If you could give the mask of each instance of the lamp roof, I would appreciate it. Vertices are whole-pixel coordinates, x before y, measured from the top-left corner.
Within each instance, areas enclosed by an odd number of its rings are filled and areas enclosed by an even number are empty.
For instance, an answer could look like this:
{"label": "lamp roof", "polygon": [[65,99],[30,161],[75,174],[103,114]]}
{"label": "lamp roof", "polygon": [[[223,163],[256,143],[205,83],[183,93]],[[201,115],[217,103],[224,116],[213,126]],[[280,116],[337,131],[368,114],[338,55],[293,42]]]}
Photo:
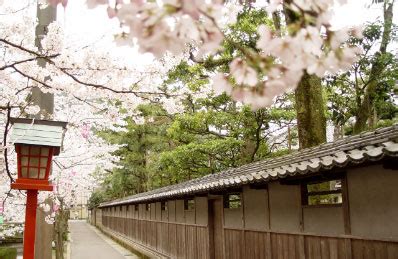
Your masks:
{"label": "lamp roof", "polygon": [[62,146],[63,141],[64,133],[66,129],[67,122],[53,121],[44,120],[28,119],[14,118],[10,118],[10,122],[13,124],[13,128],[11,136],[11,141],[17,144],[22,144],[35,145],[56,147],[57,152],[55,153],[57,154]]}

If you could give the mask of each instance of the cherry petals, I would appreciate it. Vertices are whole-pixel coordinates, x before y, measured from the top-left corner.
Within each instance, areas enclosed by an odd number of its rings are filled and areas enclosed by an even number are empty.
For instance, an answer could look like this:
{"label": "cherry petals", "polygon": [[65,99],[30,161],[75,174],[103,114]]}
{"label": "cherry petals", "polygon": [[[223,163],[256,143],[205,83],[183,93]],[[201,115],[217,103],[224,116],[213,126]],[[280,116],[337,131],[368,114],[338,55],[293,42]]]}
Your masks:
{"label": "cherry petals", "polygon": [[[361,29],[354,30],[344,29],[331,31],[330,21],[332,14],[333,1],[325,0],[297,0],[287,3],[282,0],[271,0],[266,8],[270,15],[280,9],[283,3],[285,8],[297,13],[298,21],[288,25],[289,34],[278,35],[265,25],[260,25],[258,29],[259,38],[256,45],[260,52],[255,54],[250,54],[250,65],[246,62],[246,57],[235,58],[230,65],[230,75],[224,80],[218,74],[213,81],[221,86],[214,86],[215,92],[229,90],[229,76],[240,87],[256,88],[241,92],[235,96],[250,94],[242,100],[249,104],[254,99],[258,105],[258,96],[269,95],[264,100],[264,104],[277,95],[296,87],[301,75],[305,72],[321,77],[328,73],[336,72],[340,69],[347,69],[354,60],[359,51],[352,49],[346,43],[350,35],[361,37]],[[224,1],[208,0],[175,0],[153,1],[138,0],[129,2],[117,1],[115,5],[108,6],[107,12],[110,18],[118,17],[124,32],[116,39],[123,44],[132,44],[136,38],[140,51],[152,53],[155,57],[160,58],[168,52],[177,55],[184,53],[187,45],[193,45],[197,47],[196,56],[201,57],[210,54],[214,54],[223,49],[221,45],[225,38],[222,25],[222,21],[228,12],[228,5]],[[87,0],[88,8],[108,4],[108,0]],[[229,17],[233,23],[235,17]],[[260,79],[259,74],[264,74]]]}
{"label": "cherry petals", "polygon": [[32,106],[30,106],[26,107],[25,112],[28,114],[34,115],[39,113],[40,109],[40,107],[36,105]]}
{"label": "cherry petals", "polygon": [[56,7],[59,3],[60,4],[64,7],[66,7],[68,3],[68,0],[48,0],[48,3],[52,6]]}
{"label": "cherry petals", "polygon": [[106,5],[110,2],[107,0],[87,0],[86,3],[88,8],[91,9],[92,9],[98,6],[99,5]]}
{"label": "cherry petals", "polygon": [[232,93],[232,87],[230,83],[227,80],[226,76],[220,73],[216,73],[212,78],[213,84],[213,89],[216,95],[219,95],[225,92],[225,93],[230,94]]}
{"label": "cherry petals", "polygon": [[235,79],[237,84],[243,84],[251,86],[255,86],[258,82],[257,77],[257,73],[253,68],[249,66],[240,58],[235,58],[230,64],[230,70],[231,74]]}

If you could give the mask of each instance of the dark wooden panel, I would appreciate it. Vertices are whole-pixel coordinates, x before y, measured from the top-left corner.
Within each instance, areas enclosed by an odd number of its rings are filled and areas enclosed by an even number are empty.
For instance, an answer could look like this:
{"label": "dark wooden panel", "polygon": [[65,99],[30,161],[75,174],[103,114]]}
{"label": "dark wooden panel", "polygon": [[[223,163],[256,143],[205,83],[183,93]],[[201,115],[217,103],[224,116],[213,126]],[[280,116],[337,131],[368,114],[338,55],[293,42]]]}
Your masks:
{"label": "dark wooden panel", "polygon": [[398,259],[398,243],[392,243],[379,241],[357,240],[352,240],[352,251],[353,259],[372,259],[391,258]]}
{"label": "dark wooden panel", "polygon": [[186,244],[185,239],[186,241],[185,234],[185,225],[177,225],[177,257],[175,258],[186,258],[185,254],[186,250]]}
{"label": "dark wooden panel", "polygon": [[170,254],[169,249],[169,244],[168,225],[167,223],[159,222],[157,224],[157,238],[158,236],[157,243],[157,250],[162,253],[165,254]]}
{"label": "dark wooden panel", "polygon": [[221,199],[216,199],[214,200],[210,200],[208,208],[209,208],[208,226],[209,236],[209,253],[211,259],[225,259],[224,245],[224,241],[223,218],[223,204]]}
{"label": "dark wooden panel", "polygon": [[197,245],[196,256],[197,254],[196,258],[201,259],[210,259],[209,248],[209,235],[207,227],[197,227],[196,230],[196,238],[197,242],[196,247]]}
{"label": "dark wooden panel", "polygon": [[[350,237],[332,237],[292,233],[282,233],[237,229],[228,229],[224,228],[220,235],[224,239],[225,251],[225,258],[232,259],[236,258],[275,259],[392,259],[398,259],[398,242],[368,240]],[[209,230],[206,226],[198,226],[191,224],[184,224],[160,222],[125,218],[106,215],[101,215],[101,221],[103,227],[128,237],[136,242],[146,246],[172,258],[211,259],[210,249]]]}
{"label": "dark wooden panel", "polygon": [[196,247],[197,243],[196,238],[196,227],[192,226],[186,226],[185,231],[186,229],[186,258],[190,258],[194,259],[197,258],[196,255]]}
{"label": "dark wooden panel", "polygon": [[271,250],[272,258],[281,259],[299,258],[299,244],[300,244],[298,236],[291,235],[287,234],[271,233]]}
{"label": "dark wooden panel", "polygon": [[270,248],[269,245],[266,240],[267,240],[267,233],[258,232],[250,231],[245,231],[245,250],[244,254],[246,258],[270,259],[273,259],[269,257],[267,255],[267,250],[271,249]]}
{"label": "dark wooden panel", "polygon": [[163,249],[163,243],[162,228],[161,222],[157,222],[155,223],[156,229],[156,238],[157,236],[156,245],[156,250],[162,253],[164,252]]}
{"label": "dark wooden panel", "polygon": [[169,246],[169,254],[171,258],[176,258],[177,256],[177,225],[173,224],[169,224],[169,233],[168,231],[169,236],[168,240]]}
{"label": "dark wooden panel", "polygon": [[233,259],[244,258],[243,247],[243,235],[241,230],[237,230],[225,229],[224,236],[225,234],[225,254],[226,258],[231,259]]}
{"label": "dark wooden panel", "polygon": [[157,246],[157,223],[155,222],[150,222],[150,226],[151,230],[150,233],[151,233],[149,238],[150,246],[154,249],[156,250]]}

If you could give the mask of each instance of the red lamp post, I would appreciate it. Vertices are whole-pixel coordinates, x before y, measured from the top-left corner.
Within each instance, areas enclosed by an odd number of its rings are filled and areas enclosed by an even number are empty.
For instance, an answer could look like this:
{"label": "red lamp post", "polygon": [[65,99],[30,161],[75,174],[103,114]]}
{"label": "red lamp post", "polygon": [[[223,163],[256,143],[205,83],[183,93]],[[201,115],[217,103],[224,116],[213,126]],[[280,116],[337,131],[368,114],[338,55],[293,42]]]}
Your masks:
{"label": "red lamp post", "polygon": [[12,118],[13,130],[11,138],[15,145],[17,156],[18,177],[15,182],[11,184],[11,189],[27,190],[27,197],[24,236],[24,244],[23,259],[34,259],[34,250],[36,227],[36,219],[37,199],[38,191],[52,191],[53,187],[49,180],[52,157],[59,154],[62,143],[63,137],[66,127],[67,122],[60,122],[39,120],[23,119],[18,119]]}

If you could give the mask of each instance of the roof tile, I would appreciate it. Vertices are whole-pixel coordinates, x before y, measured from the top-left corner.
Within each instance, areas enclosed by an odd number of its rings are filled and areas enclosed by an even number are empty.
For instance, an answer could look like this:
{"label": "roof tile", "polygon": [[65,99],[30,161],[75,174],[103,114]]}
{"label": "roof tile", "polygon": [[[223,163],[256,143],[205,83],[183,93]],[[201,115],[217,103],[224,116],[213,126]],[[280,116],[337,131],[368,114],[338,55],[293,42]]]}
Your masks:
{"label": "roof tile", "polygon": [[152,201],[153,200],[180,196],[185,193],[189,193],[194,194],[200,192],[224,188],[230,186],[238,186],[246,183],[259,182],[265,182],[275,179],[288,177],[297,174],[304,174],[315,173],[322,169],[330,170],[336,166],[343,167],[353,164],[357,164],[362,163],[368,160],[375,161],[388,157],[398,157],[398,124],[393,126],[379,129],[372,132],[366,132],[361,134],[340,139],[334,142],[295,152],[285,156],[263,160],[236,168],[229,169],[221,173],[208,175],[203,177],[174,185],[164,187],[144,193],[133,195],[125,198],[112,201],[101,204],[100,207],[109,206],[120,204]]}

